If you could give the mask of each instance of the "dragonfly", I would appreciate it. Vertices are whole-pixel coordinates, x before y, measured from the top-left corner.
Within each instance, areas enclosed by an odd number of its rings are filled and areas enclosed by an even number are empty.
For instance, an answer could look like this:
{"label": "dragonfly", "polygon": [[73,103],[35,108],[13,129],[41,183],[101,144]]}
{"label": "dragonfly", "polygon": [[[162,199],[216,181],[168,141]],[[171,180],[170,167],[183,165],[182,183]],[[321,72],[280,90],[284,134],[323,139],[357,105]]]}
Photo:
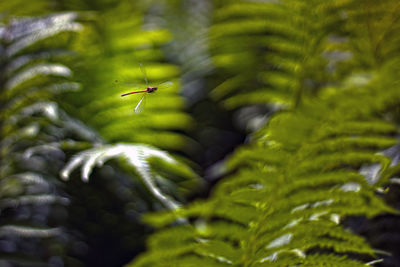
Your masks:
{"label": "dragonfly", "polygon": [[139,93],[145,93],[141,98],[137,104],[134,110],[135,113],[138,114],[143,110],[143,107],[148,93],[153,93],[159,89],[164,88],[162,89],[170,87],[173,83],[171,81],[167,81],[157,85],[158,86],[150,86],[148,82],[147,75],[146,71],[143,65],[140,62],[139,66],[145,81],[146,85],[145,90],[141,90],[129,92],[127,93],[121,94],[121,97]]}

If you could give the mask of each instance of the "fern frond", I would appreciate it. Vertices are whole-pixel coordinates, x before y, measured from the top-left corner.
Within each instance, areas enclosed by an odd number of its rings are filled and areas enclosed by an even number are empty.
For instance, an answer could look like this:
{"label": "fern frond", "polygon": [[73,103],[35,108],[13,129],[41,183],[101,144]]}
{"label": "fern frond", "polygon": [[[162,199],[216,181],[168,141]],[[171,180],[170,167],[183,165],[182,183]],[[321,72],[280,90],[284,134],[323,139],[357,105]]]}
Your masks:
{"label": "fern frond", "polygon": [[170,196],[166,195],[157,184],[157,180],[163,179],[163,177],[159,177],[152,171],[149,160],[151,158],[155,158],[164,161],[170,165],[174,165],[174,168],[186,168],[186,172],[179,171],[181,174],[185,174],[187,179],[191,179],[192,180],[197,178],[195,174],[183,164],[178,164],[178,162],[166,152],[144,145],[116,144],[114,145],[105,145],[84,151],[74,156],[61,171],[61,177],[65,180],[69,178],[71,172],[80,165],[82,165],[82,174],[81,176],[84,181],[88,181],[93,168],[96,166],[100,167],[107,161],[112,158],[120,158],[126,160],[128,164],[134,168],[137,172],[139,177],[154,197],[170,209],[175,209],[179,207],[179,203]]}
{"label": "fern frond", "polygon": [[227,77],[211,94],[222,102],[229,108],[237,108],[243,106],[255,104],[277,104],[287,108],[299,103],[302,94],[309,95],[315,95],[323,85],[332,79],[325,70],[328,63],[323,54],[328,43],[328,39],[343,22],[339,12],[351,1],[287,1],[260,2],[242,1],[226,4],[216,11],[214,24],[211,29],[213,58],[216,66],[226,73]]}
{"label": "fern frond", "polygon": [[[143,7],[137,3],[122,1],[111,8],[100,5],[97,11],[100,15],[102,21],[90,21],[84,31],[89,35],[101,39],[102,42],[86,39],[83,34],[78,44],[85,43],[86,47],[77,47],[85,53],[85,68],[77,67],[81,71],[78,79],[83,83],[85,90],[70,96],[69,101],[73,106],[67,111],[72,112],[79,110],[78,117],[95,129],[104,137],[106,141],[112,143],[121,141],[135,143],[143,143],[164,149],[190,152],[193,142],[188,138],[186,133],[194,124],[193,119],[184,111],[185,105],[183,98],[178,95],[181,85],[179,78],[180,71],[178,67],[167,62],[162,49],[165,44],[171,39],[171,34],[167,30],[153,27],[146,29]],[[133,112],[142,95],[138,94],[121,98],[120,94],[135,90],[135,86],[129,84],[138,83],[141,87],[144,83],[144,78],[139,66],[140,62],[146,69],[148,82],[153,86],[169,80],[174,84],[168,88],[163,88],[152,94],[148,94],[144,111],[137,115]],[[91,47],[92,54],[86,54],[87,47]],[[106,24],[100,23],[107,20]]]}
{"label": "fern frond", "polygon": [[[129,266],[171,266],[190,266],[189,261],[214,266],[251,266],[255,265],[276,266],[296,265],[313,266],[367,266],[351,258],[353,254],[375,257],[375,252],[362,238],[339,224],[345,217],[357,215],[372,217],[384,212],[397,212],[376,195],[380,185],[387,183],[394,173],[389,170],[394,160],[383,152],[398,143],[398,138],[393,137],[398,131],[397,125],[378,115],[390,111],[388,103],[399,102],[399,88],[396,82],[383,94],[375,94],[380,87],[371,88],[378,84],[378,79],[386,79],[384,70],[371,83],[354,91],[354,87],[347,89],[326,92],[320,100],[309,100],[295,111],[277,113],[269,121],[268,125],[256,133],[252,145],[240,149],[228,162],[228,169],[236,172],[217,185],[209,200],[193,203],[173,212],[165,212],[146,216],[146,221],[158,227],[167,227],[149,239],[149,250]],[[375,164],[379,171],[374,181],[358,173],[361,167]],[[192,224],[169,226],[182,218],[190,219]],[[167,241],[173,236],[181,236],[170,247]],[[375,101],[367,101],[374,95]]]}
{"label": "fern frond", "polygon": [[[19,19],[15,18],[1,28],[2,58],[0,93],[2,105],[0,109],[1,127],[0,138],[0,199],[1,221],[0,230],[3,242],[9,243],[8,248],[2,247],[2,264],[24,266],[44,266],[50,257],[47,253],[55,246],[65,249],[68,242],[65,238],[72,240],[63,227],[62,218],[52,218],[56,212],[67,213],[66,208],[70,203],[70,199],[59,186],[55,169],[62,164],[63,152],[54,150],[43,153],[41,158],[25,152],[34,147],[65,138],[72,132],[72,119],[59,110],[54,100],[56,94],[68,90],[78,90],[80,85],[70,81],[72,72],[66,63],[71,54],[66,48],[65,37],[71,38],[83,27],[76,22],[77,13],[69,12],[40,17]],[[64,251],[53,252],[62,262],[65,256]],[[57,127],[63,127],[63,123],[71,125],[56,135]]]}

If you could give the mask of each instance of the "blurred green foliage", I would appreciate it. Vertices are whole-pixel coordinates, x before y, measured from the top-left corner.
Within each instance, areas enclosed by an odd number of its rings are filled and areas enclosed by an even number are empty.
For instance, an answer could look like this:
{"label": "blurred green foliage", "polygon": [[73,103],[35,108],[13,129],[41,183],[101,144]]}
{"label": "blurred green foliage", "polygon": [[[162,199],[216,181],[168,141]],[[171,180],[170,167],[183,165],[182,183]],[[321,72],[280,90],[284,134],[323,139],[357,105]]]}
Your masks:
{"label": "blurred green foliage", "polygon": [[[400,96],[399,79],[400,30],[398,1],[321,0],[241,1],[210,0],[68,1],[54,0],[36,1],[17,0],[0,2],[0,51],[1,55],[0,74],[0,160],[0,266],[120,266],[131,261],[127,266],[366,266],[374,264],[393,266],[400,264],[396,227],[380,226],[398,223],[400,154],[399,145]],[[150,85],[171,81],[173,85],[148,95],[143,111],[135,115],[134,108],[144,94],[135,94],[121,98],[122,93],[147,88],[139,64],[144,64]],[[232,152],[246,138],[245,143]]]}

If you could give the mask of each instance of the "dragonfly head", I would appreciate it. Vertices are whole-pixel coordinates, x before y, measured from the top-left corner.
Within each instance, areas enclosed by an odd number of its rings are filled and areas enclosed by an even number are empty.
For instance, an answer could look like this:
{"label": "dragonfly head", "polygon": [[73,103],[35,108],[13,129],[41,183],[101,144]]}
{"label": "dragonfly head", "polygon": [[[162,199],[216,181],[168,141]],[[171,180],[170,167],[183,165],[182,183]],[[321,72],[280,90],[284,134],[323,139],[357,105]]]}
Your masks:
{"label": "dragonfly head", "polygon": [[151,93],[157,90],[157,87],[147,87],[147,92],[150,93]]}

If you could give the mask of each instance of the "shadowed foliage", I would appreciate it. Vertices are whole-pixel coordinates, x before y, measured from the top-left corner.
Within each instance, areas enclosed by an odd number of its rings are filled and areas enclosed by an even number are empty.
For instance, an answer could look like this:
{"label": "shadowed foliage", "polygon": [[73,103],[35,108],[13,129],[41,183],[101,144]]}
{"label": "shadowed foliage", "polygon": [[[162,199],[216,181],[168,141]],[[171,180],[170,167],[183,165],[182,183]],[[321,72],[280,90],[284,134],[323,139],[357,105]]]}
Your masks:
{"label": "shadowed foliage", "polygon": [[[399,266],[399,191],[400,51],[400,3],[395,0],[324,0],[236,1],[214,0],[66,1],[54,0],[29,2],[18,0],[1,3],[0,126],[0,266],[205,266]],[[120,96],[126,92],[147,89],[147,81],[155,86],[168,80],[172,86],[159,89],[155,92]],[[141,113],[135,114],[135,107],[145,94],[147,99]],[[227,155],[242,139],[244,130],[248,134],[245,143]],[[204,197],[196,200],[195,193]]]}

